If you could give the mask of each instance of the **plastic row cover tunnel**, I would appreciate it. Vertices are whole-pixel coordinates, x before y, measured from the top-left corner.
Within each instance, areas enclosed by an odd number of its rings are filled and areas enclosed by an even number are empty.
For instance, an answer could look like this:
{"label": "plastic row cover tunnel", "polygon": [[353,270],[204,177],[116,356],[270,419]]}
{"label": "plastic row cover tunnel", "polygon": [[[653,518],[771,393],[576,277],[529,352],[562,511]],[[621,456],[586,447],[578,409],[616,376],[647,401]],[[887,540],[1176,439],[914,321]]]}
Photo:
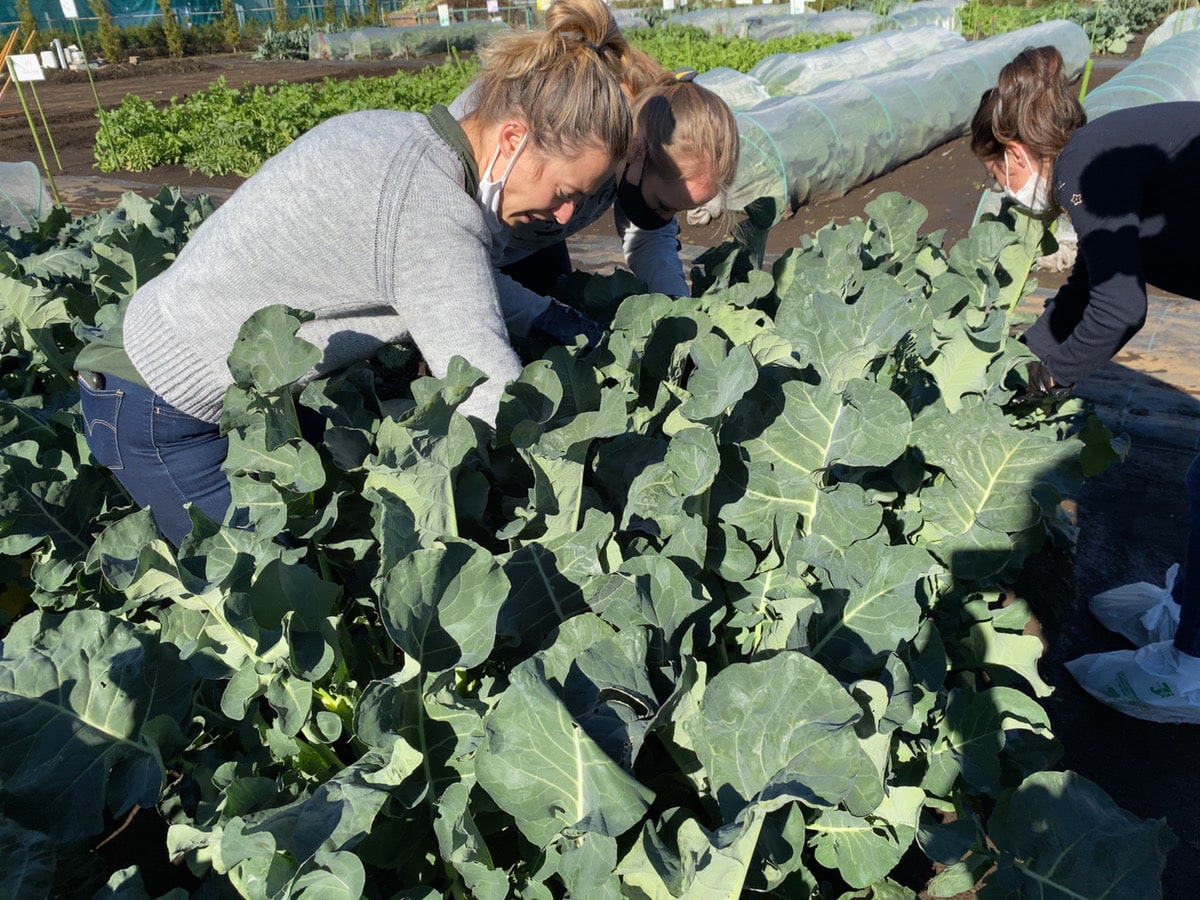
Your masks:
{"label": "plastic row cover tunnel", "polygon": [[1114,77],[1085,96],[1083,104],[1090,120],[1115,110],[1166,101],[1200,101],[1200,31],[1191,30],[1182,32],[1156,45]]}
{"label": "plastic row cover tunnel", "polygon": [[18,226],[29,229],[52,208],[52,203],[39,171],[33,161],[17,162],[0,162],[0,226]]}
{"label": "plastic row cover tunnel", "polygon": [[888,16],[864,10],[837,9],[826,12],[809,12],[793,15],[787,7],[768,11],[761,7],[715,8],[696,10],[673,16],[670,23],[692,25],[714,34],[763,40],[806,32],[828,34],[840,32],[858,36],[918,25],[933,25],[957,32],[962,29],[957,10],[964,0],[925,0],[917,3],[896,3]]}
{"label": "plastic row cover tunnel", "polygon": [[805,95],[772,99],[736,114],[741,140],[739,172],[726,206],[737,209],[762,196],[775,198],[783,212],[792,211],[812,199],[842,195],[855,186],[872,179],[964,133],[984,91],[996,83],[1000,69],[1025,47],[1051,44],[1061,50],[1069,77],[1078,76],[1090,55],[1087,34],[1075,23],[1056,20],[930,55],[922,61],[855,80],[833,83]]}
{"label": "plastic row cover tunnel", "polygon": [[1145,40],[1142,51],[1144,55],[1165,41],[1185,31],[1200,28],[1200,6],[1172,12]]}
{"label": "plastic row cover tunnel", "polygon": [[731,68],[719,67],[701,74],[696,81],[716,93],[735,111],[748,109],[774,96],[798,95],[812,91],[831,82],[849,80],[900,67],[945,50],[964,46],[966,42],[962,35],[934,26],[918,26],[905,29],[864,36],[853,40],[806,52],[774,54],[764,59],[745,74]]}

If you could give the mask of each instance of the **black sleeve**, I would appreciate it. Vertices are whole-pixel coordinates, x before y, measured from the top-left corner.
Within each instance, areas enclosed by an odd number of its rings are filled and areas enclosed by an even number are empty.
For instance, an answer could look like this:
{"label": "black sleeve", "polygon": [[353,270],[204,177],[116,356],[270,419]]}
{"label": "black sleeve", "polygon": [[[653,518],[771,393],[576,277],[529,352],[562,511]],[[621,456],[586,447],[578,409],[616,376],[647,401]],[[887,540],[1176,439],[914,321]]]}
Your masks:
{"label": "black sleeve", "polygon": [[1047,365],[1057,382],[1071,385],[1100,368],[1117,353],[1145,323],[1147,300],[1141,248],[1141,214],[1146,185],[1163,156],[1153,145],[1113,146],[1110,131],[1091,133],[1086,128],[1077,133],[1060,156],[1054,172],[1056,198],[1070,218],[1079,238],[1078,258],[1070,278],[1026,336],[1026,343]]}

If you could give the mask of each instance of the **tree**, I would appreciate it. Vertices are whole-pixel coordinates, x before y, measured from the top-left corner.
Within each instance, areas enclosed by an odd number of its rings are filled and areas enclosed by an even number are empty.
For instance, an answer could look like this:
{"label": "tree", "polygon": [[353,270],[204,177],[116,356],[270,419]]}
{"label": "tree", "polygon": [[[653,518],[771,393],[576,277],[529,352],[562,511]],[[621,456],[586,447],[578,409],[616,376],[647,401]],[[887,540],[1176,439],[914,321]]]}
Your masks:
{"label": "tree", "polygon": [[36,19],[30,7],[30,0],[17,0],[15,5],[18,15],[22,44],[30,39],[37,31],[37,26]]}
{"label": "tree", "polygon": [[121,31],[114,23],[108,4],[105,0],[90,0],[90,4],[97,18],[97,33],[100,49],[100,55],[107,61],[111,63],[118,61],[122,57],[124,48]]}
{"label": "tree", "polygon": [[221,0],[221,8],[223,16],[222,23],[225,41],[231,52],[236,52],[240,49],[241,41],[241,27],[235,9],[233,0]]}
{"label": "tree", "polygon": [[183,35],[175,14],[170,8],[170,0],[158,0],[158,4],[162,12],[164,33],[167,43],[169,56],[173,58],[182,58],[184,54],[183,41]]}
{"label": "tree", "polygon": [[275,13],[274,22],[274,27],[276,31],[283,31],[288,29],[289,25],[289,18],[286,0],[274,0],[274,9]]}

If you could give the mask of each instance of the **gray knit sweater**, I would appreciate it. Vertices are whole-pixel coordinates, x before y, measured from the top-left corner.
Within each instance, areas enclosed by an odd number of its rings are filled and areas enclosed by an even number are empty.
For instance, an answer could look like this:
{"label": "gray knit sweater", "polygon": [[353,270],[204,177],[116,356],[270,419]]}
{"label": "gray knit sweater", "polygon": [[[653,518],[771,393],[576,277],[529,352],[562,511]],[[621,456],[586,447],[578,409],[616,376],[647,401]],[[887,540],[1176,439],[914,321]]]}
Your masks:
{"label": "gray knit sweater", "polygon": [[125,352],[149,386],[182,411],[212,423],[219,421],[225,390],[232,382],[226,361],[243,322],[258,309],[277,303],[316,313],[298,334],[322,349],[322,358],[305,380],[369,357],[385,343],[412,340],[436,376],[445,376],[450,358],[459,354],[489,377],[459,409],[493,423],[503,389],[522,369],[508,341],[490,261],[490,237],[474,197],[466,193],[463,163],[421,114],[370,110],[324,121],[271,159],[203,224],[167,270],[140,288],[131,300],[124,321]]}

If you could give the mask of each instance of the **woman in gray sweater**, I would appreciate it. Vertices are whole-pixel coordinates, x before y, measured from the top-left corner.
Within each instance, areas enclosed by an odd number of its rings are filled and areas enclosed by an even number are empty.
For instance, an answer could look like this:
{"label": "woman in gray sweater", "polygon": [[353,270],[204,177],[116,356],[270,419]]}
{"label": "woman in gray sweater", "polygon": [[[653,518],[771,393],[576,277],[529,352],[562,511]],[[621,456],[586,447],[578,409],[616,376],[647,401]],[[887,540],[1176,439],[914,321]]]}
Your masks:
{"label": "woman in gray sweater", "polygon": [[77,361],[86,438],[97,460],[111,469],[136,502],[150,508],[163,534],[177,546],[190,530],[189,502],[215,521],[223,521],[232,501],[223,467],[228,445],[219,428],[224,394],[233,381],[226,361],[243,322],[261,308],[280,303],[314,314],[298,334],[321,349],[321,357],[303,382],[371,356],[384,344],[411,341],[436,377],[445,376],[451,358],[459,354],[488,377],[459,408],[463,413],[493,424],[503,389],[522,369],[508,341],[490,261],[492,235],[502,228],[537,219],[569,219],[575,203],[609,179],[629,145],[632,121],[617,78],[627,46],[602,0],[569,0],[574,14],[558,17],[556,30],[514,33],[493,40],[483,57],[479,105],[460,122],[440,106],[427,115],[380,110],[342,115],[317,126],[269,161],[201,226],[173,264],[133,294],[119,326],[81,352]]}

